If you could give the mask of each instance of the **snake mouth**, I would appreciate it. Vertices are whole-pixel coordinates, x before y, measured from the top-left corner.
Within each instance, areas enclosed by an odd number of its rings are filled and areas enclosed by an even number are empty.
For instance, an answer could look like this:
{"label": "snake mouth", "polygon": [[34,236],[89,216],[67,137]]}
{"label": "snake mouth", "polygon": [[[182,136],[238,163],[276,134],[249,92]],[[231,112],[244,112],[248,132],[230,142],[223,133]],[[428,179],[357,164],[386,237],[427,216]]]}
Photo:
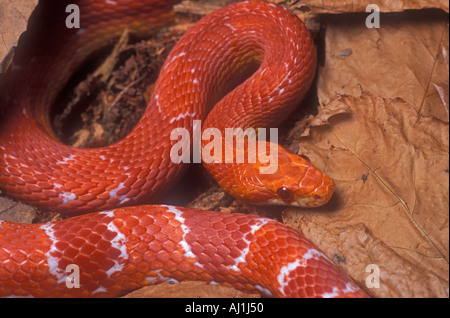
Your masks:
{"label": "snake mouth", "polygon": [[286,202],[280,199],[270,199],[268,205],[280,205],[285,206],[302,207],[306,208],[317,207],[321,206],[327,203],[331,197],[327,198],[317,198],[317,196],[304,196],[306,197],[296,199],[296,200],[290,202]]}
{"label": "snake mouth", "polygon": [[325,186],[318,187],[314,192],[309,194],[294,198],[289,201],[284,200],[280,198],[272,198],[267,201],[267,205],[279,205],[284,206],[303,207],[308,208],[315,207],[319,207],[324,205],[329,202],[334,192],[334,183],[330,178],[330,182]]}

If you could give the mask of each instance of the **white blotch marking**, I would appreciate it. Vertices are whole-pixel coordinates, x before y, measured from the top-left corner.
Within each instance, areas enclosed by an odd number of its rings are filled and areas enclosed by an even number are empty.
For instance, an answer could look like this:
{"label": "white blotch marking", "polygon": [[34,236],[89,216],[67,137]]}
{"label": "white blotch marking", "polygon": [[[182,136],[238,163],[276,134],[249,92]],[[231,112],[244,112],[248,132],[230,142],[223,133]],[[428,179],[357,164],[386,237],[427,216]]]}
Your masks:
{"label": "white blotch marking", "polygon": [[125,243],[126,241],[124,234],[122,234],[114,224],[113,222],[115,218],[113,211],[106,211],[98,213],[109,217],[113,219],[107,224],[108,230],[117,234],[110,242],[112,247],[120,251],[120,256],[119,254],[118,260],[113,260],[114,264],[111,268],[106,271],[106,275],[107,274],[109,278],[114,272],[123,270],[124,265],[119,263],[119,260],[126,260],[130,257],[127,252]]}
{"label": "white blotch marking", "polygon": [[154,98],[155,100],[155,102],[157,106],[160,113],[162,112],[160,103],[159,102],[159,94],[155,94]]}
{"label": "white blotch marking", "polygon": [[57,278],[57,283],[61,283],[65,282],[66,277],[66,273],[63,269],[59,268],[59,258],[52,255],[59,250],[56,247],[57,240],[54,233],[54,224],[50,223],[47,223],[40,226],[40,229],[44,230],[49,239],[53,242],[46,254],[48,264],[49,268],[49,272]]}
{"label": "white blotch marking", "polygon": [[270,297],[273,297],[273,295],[270,291],[270,290],[257,284],[256,286],[255,284],[255,288],[257,289],[263,294]]}
{"label": "white blotch marking", "polygon": [[195,84],[199,84],[199,81],[196,79],[194,79],[193,82]]}
{"label": "white blotch marking", "polygon": [[26,296],[10,295],[5,297],[6,298],[34,298],[34,296],[30,295]]}
{"label": "white blotch marking", "polygon": [[289,75],[288,73],[283,79],[284,80],[280,81],[279,87],[282,83],[288,82],[289,83],[291,83],[291,81]]}
{"label": "white blotch marking", "polygon": [[56,162],[57,165],[64,164],[69,164],[69,161],[71,161],[75,159],[76,155],[74,154],[73,154],[68,157],[63,158],[63,159]]}
{"label": "white blotch marking", "polygon": [[178,54],[172,57],[170,61],[166,63],[163,69],[166,69],[174,60],[179,58],[187,54],[185,53],[187,52],[182,51],[184,52],[181,52]]}
{"label": "white blotch marking", "polygon": [[359,288],[351,283],[346,283],[345,290],[344,288],[343,293],[354,293],[360,290],[359,289]]}
{"label": "white blotch marking", "polygon": [[[181,228],[183,231],[183,237],[180,243],[180,244],[185,252],[184,256],[188,258],[196,258],[195,253],[194,255],[189,245],[186,241],[185,239],[186,235],[190,232],[189,228],[184,224],[185,220],[182,215],[182,212],[176,209],[176,207],[167,205],[161,205],[166,207],[167,211],[171,212],[175,214],[175,218],[173,218],[181,223]],[[194,264],[202,268],[204,268],[202,264],[198,263],[198,261],[197,260]]]}
{"label": "white blotch marking", "polygon": [[301,259],[297,259],[293,262],[289,263],[281,268],[280,271],[279,275],[277,276],[277,280],[280,285],[279,289],[284,295],[284,289],[288,284],[289,280],[288,278],[291,272],[295,270],[300,266],[305,266],[306,261],[305,263],[304,259],[300,260]]}
{"label": "white blotch marking", "polygon": [[337,287],[333,287],[331,293],[326,293],[322,294],[322,298],[334,298],[339,296],[339,291]]}
{"label": "white blotch marking", "polygon": [[132,172],[128,170],[132,170],[127,166],[125,166],[123,172],[125,174],[129,177],[131,178],[132,177],[131,173]]}
{"label": "white blotch marking", "polygon": [[11,159],[16,159],[18,158],[9,154],[7,154],[3,157],[6,159],[10,158]]}
{"label": "white blotch marking", "polygon": [[115,197],[117,192],[122,189],[124,188],[124,184],[122,181],[118,186],[109,192],[110,196],[110,198],[111,198]]}
{"label": "white blotch marking", "polygon": [[92,291],[92,294],[95,294],[101,292],[105,292],[108,290],[103,286],[99,286],[96,290]]}
{"label": "white blotch marking", "polygon": [[181,119],[181,118],[185,118],[187,116],[193,117],[197,114],[194,112],[187,111],[184,113],[179,114],[177,117],[172,118],[169,122],[171,124],[175,121],[177,121]]}
{"label": "white blotch marking", "polygon": [[72,201],[76,199],[76,195],[70,192],[65,192],[61,193],[57,196],[63,199],[63,204],[67,204]]}
{"label": "white blotch marking", "polygon": [[313,258],[317,259],[321,256],[324,255],[315,249],[308,249],[306,253],[303,256],[303,258],[308,260],[309,259]]}
{"label": "white blotch marking", "polygon": [[193,68],[191,69],[191,73],[193,73],[197,70],[194,68]]}
{"label": "white blotch marking", "polygon": [[26,108],[23,108],[22,112],[25,117],[28,118],[28,116]]}
{"label": "white blotch marking", "polygon": [[54,188],[60,188],[63,186],[61,184],[55,183],[54,184]]}
{"label": "white blotch marking", "polygon": [[325,254],[321,252],[316,249],[308,249],[306,253],[303,256],[303,258],[307,260],[313,258],[320,260],[321,257],[329,261],[330,262],[332,262]]}
{"label": "white blotch marking", "polygon": [[155,277],[149,277],[145,278],[145,280],[152,284],[155,284],[159,280],[166,282],[178,284],[179,282],[179,281],[175,279],[170,277],[166,277],[161,274],[162,269],[158,269],[160,270],[155,270],[154,273],[158,275]]}
{"label": "white blotch marking", "polygon": [[126,195],[123,195],[119,197],[119,204],[123,204],[129,201],[130,199],[131,198],[127,198]]}
{"label": "white blotch marking", "polygon": [[224,25],[231,29],[233,31],[237,30],[231,25],[232,24],[226,23],[224,24]]}
{"label": "white blotch marking", "polygon": [[289,284],[289,278],[288,278],[292,271],[295,271],[299,266],[303,267],[307,267],[307,260],[311,259],[315,259],[319,260],[323,258],[331,262],[331,260],[324,254],[316,249],[310,248],[306,252],[301,259],[297,259],[293,262],[289,263],[281,268],[277,280],[280,285],[279,290],[284,294],[284,288]]}
{"label": "white blotch marking", "polygon": [[243,240],[247,243],[247,247],[242,251],[241,255],[236,258],[235,259],[235,264],[228,266],[231,269],[236,271],[240,271],[239,267],[238,269],[238,264],[241,263],[246,262],[246,258],[249,251],[250,245],[251,243],[252,242],[245,238],[250,234],[255,237],[255,233],[263,226],[269,222],[269,221],[270,220],[261,218],[262,219],[257,219],[255,224],[251,225],[251,231],[243,236]]}
{"label": "white blotch marking", "polygon": [[337,287],[333,287],[331,292],[327,292],[322,294],[322,298],[333,298],[341,296],[343,294],[359,292],[359,288],[353,284],[349,282],[350,283],[346,283],[345,288],[346,289],[340,290]]}

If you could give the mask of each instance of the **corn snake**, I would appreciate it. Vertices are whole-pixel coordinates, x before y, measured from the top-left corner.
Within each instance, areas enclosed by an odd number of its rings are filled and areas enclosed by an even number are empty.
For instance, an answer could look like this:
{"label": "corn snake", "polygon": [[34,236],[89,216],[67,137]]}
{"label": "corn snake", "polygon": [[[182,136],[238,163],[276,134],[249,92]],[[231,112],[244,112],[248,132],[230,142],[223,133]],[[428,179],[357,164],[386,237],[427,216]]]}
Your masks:
{"label": "corn snake", "polygon": [[[14,108],[3,115],[0,146],[0,185],[6,194],[41,208],[56,210],[68,215],[99,211],[47,224],[22,225],[0,222],[0,296],[75,297],[112,297],[142,286],[169,280],[202,280],[230,285],[243,290],[278,297],[360,297],[366,295],[322,253],[311,243],[294,231],[272,220],[249,215],[207,212],[165,205],[134,205],[155,200],[158,194],[168,189],[180,177],[182,166],[170,162],[170,131],[177,127],[192,129],[194,119],[205,120],[205,127],[216,127],[222,131],[227,127],[275,127],[293,110],[311,85],[316,65],[314,44],[303,23],[283,7],[269,3],[249,1],[230,5],[205,17],[189,30],[172,50],[163,66],[148,107],[142,119],[128,136],[111,146],[94,149],[77,149],[61,144],[55,139],[45,114],[58,91],[84,59],[110,38],[118,35],[122,25],[137,33],[144,32],[143,24],[157,24],[171,6],[170,2],[135,0],[83,0],[78,3],[84,16],[84,27],[50,39],[48,45],[55,45],[54,54],[37,48],[28,63],[20,64],[20,57],[9,75],[12,94],[6,99]],[[204,165],[223,188],[239,199],[254,204],[277,204],[315,206],[327,203],[333,191],[333,181],[306,160],[277,145],[278,167],[276,174],[257,175],[250,164],[232,165],[212,163]],[[67,289],[65,267],[77,263],[81,274],[81,288]],[[26,77],[25,88],[13,86]],[[48,84],[42,86],[42,75]],[[49,76],[57,71],[61,76]],[[22,88],[26,94],[16,94]],[[109,18],[101,18],[106,11]]]}

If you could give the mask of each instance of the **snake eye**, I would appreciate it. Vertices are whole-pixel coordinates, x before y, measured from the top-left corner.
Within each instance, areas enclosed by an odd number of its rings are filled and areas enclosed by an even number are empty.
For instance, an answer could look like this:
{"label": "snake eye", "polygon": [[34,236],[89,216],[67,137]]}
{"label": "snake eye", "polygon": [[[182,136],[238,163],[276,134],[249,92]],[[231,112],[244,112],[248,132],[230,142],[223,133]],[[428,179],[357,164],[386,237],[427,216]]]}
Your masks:
{"label": "snake eye", "polygon": [[277,194],[283,201],[288,202],[293,201],[291,200],[295,197],[294,196],[293,192],[285,187],[282,187],[277,190]]}

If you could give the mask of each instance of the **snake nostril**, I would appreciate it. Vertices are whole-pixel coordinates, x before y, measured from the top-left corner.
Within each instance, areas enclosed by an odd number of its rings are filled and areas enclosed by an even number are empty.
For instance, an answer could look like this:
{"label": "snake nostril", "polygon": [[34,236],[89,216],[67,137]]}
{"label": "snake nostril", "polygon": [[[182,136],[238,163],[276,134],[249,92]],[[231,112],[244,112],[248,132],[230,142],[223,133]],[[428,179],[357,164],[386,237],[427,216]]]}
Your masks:
{"label": "snake nostril", "polygon": [[314,195],[314,200],[318,202],[321,202],[323,198],[322,197],[318,195]]}

